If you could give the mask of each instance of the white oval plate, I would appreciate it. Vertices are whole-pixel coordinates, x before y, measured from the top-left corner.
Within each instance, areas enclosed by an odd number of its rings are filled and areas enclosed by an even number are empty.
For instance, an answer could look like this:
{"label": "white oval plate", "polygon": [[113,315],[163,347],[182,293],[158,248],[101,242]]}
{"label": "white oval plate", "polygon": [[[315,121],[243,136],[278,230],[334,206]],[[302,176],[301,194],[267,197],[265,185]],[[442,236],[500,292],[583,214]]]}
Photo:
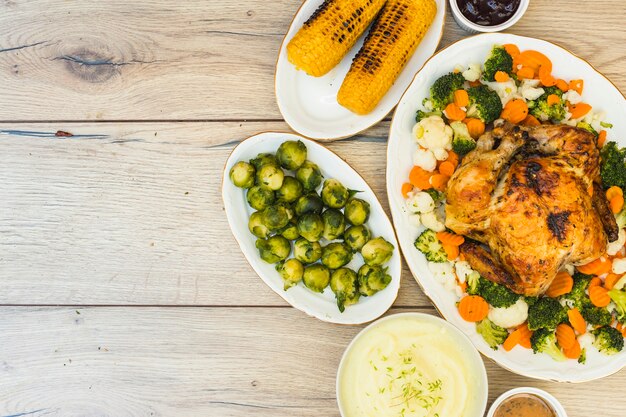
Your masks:
{"label": "white oval plate", "polygon": [[[337,155],[322,145],[294,134],[278,132],[266,132],[251,137],[245,140],[234,149],[226,163],[223,175],[222,188],[222,195],[226,213],[230,227],[245,257],[256,272],[269,287],[294,307],[323,321],[344,324],[359,324],[371,321],[379,317],[390,308],[397,296],[400,284],[401,258],[398,245],[392,225],[375,194],[362,177]],[[325,179],[336,178],[349,189],[363,191],[356,195],[369,202],[371,207],[370,218],[366,224],[374,236],[381,236],[395,246],[394,254],[387,265],[392,280],[388,287],[370,297],[361,297],[358,303],[347,307],[343,313],[339,312],[334,295],[329,287],[322,293],[315,293],[300,283],[286,291],[283,290],[283,282],[273,265],[262,261],[255,246],[256,237],[248,231],[248,218],[254,211],[247,203],[244,190],[234,186],[229,179],[229,171],[234,164],[241,160],[248,161],[263,152],[275,152],[280,144],[287,140],[301,140],[307,147],[308,159],[318,165]],[[347,266],[355,270],[363,264],[361,256],[357,253]]]}
{"label": "white oval plate", "polygon": [[607,112],[606,120],[615,126],[608,130],[608,140],[619,140],[620,146],[626,146],[626,105],[624,97],[612,83],[589,64],[561,47],[542,40],[508,34],[481,34],[460,41],[441,51],[425,64],[403,96],[395,112],[390,130],[387,160],[387,189],[393,220],[404,256],[415,278],[443,316],[467,334],[482,354],[515,373],[534,378],[564,382],[582,382],[597,379],[615,373],[626,365],[626,350],[615,356],[605,356],[592,349],[588,349],[586,366],[573,361],[556,362],[546,355],[533,354],[531,350],[518,347],[507,353],[502,348],[493,351],[475,330],[474,324],[466,322],[461,318],[455,306],[456,296],[445,290],[428,269],[426,259],[412,244],[422,229],[411,225],[404,210],[403,198],[400,193],[401,184],[407,180],[412,164],[412,158],[416,145],[411,136],[411,130],[415,122],[415,113],[422,101],[428,94],[429,87],[438,77],[450,71],[458,64],[464,65],[475,62],[483,62],[494,44],[514,43],[522,49],[533,49],[544,53],[553,61],[554,75],[564,79],[584,79],[583,99],[597,109]]}
{"label": "white oval plate", "polygon": [[287,60],[286,45],[323,1],[319,0],[305,0],[295,16],[282,43],[276,64],[275,81],[275,90],[278,106],[285,120],[296,132],[313,139],[339,139],[355,135],[382,120],[396,105],[415,74],[435,51],[442,36],[446,6],[446,0],[435,0],[437,4],[437,12],[433,22],[419,46],[394,84],[378,105],[371,113],[362,116],[355,114],[338,104],[336,99],[337,93],[350,67],[353,58],[361,47],[365,36],[362,36],[339,64],[323,77],[311,77],[303,71],[299,71]]}

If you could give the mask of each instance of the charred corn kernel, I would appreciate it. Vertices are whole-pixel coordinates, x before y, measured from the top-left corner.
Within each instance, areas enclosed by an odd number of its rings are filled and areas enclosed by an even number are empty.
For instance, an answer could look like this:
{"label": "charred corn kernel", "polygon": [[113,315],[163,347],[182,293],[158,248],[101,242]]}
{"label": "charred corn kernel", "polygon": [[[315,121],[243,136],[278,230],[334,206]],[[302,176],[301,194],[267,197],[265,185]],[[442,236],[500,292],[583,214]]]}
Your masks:
{"label": "charred corn kernel", "polygon": [[337,97],[339,104],[358,114],[366,114],[372,111],[393,84],[421,41],[434,19],[437,9],[435,0],[389,0],[374,23],[361,49],[356,56],[341,86]]}
{"label": "charred corn kernel", "polygon": [[326,0],[305,23],[287,45],[287,52],[288,60],[297,68],[303,70],[309,75],[318,77],[325,74],[337,65],[353,46],[359,37],[374,19],[384,4],[386,0]]}

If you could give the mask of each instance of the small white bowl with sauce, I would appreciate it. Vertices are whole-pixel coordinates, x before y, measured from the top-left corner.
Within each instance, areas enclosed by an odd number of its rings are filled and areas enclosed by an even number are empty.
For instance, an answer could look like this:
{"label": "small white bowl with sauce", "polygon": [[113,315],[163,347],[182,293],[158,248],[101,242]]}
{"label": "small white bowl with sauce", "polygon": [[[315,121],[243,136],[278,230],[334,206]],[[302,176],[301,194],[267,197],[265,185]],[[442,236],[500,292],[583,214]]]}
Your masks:
{"label": "small white bowl with sauce", "polygon": [[499,396],[494,402],[490,408],[487,417],[567,417],[566,411],[557,399],[546,391],[540,389],[529,387],[520,387],[508,391]]}
{"label": "small white bowl with sauce", "polygon": [[[499,16],[495,15],[493,23],[486,24],[487,22],[480,24],[471,20],[463,12],[458,3],[459,0],[449,0],[451,10],[454,19],[460,27],[468,32],[473,33],[499,32],[512,26],[520,20],[529,6],[530,0],[463,0],[463,3],[470,3],[473,8],[477,6],[473,3],[478,3],[478,7],[491,3],[496,3],[500,8],[500,3],[518,3],[517,8],[508,13],[506,17]],[[480,20],[485,20],[485,16]],[[467,6],[463,6],[465,9]]]}
{"label": "small white bowl with sauce", "polygon": [[484,415],[488,392],[487,376],[482,358],[465,334],[451,324],[436,316],[419,313],[401,313],[387,316],[367,326],[348,345],[339,365],[336,385],[338,406],[342,417],[376,416],[381,417],[415,417],[424,415],[446,417],[474,417]]}

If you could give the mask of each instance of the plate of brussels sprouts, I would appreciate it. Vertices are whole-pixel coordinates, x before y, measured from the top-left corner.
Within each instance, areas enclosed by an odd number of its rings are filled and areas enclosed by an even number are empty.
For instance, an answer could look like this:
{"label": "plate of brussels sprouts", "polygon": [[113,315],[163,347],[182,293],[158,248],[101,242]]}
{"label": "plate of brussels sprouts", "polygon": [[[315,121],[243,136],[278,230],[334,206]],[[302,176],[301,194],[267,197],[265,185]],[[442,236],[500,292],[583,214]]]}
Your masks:
{"label": "plate of brussels sprouts", "polygon": [[322,145],[294,134],[267,131],[249,138],[236,147],[226,162],[222,185],[222,194],[229,225],[248,262],[267,285],[294,307],[323,321],[345,324],[360,324],[376,319],[389,309],[396,298],[400,283],[401,264],[396,237],[391,223],[374,193],[362,177],[337,155]]}

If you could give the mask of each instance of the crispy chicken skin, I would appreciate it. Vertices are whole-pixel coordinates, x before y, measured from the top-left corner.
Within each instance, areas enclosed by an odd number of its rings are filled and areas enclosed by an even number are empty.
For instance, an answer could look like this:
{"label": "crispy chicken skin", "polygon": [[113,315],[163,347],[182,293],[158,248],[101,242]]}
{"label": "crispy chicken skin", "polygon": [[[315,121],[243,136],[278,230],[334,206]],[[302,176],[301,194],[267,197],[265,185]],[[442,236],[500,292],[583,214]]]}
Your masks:
{"label": "crispy chicken skin", "polygon": [[[529,128],[514,127],[506,123],[479,138],[476,149],[466,156],[448,184],[446,210],[446,226],[455,232],[475,239],[461,246],[461,250],[472,267],[487,279],[506,286],[516,293],[533,296],[544,292],[565,264],[585,264],[605,254],[607,242],[617,239],[617,226],[599,184],[599,153],[594,136],[585,130],[563,125],[545,125]],[[476,242],[487,245],[488,250]]]}

